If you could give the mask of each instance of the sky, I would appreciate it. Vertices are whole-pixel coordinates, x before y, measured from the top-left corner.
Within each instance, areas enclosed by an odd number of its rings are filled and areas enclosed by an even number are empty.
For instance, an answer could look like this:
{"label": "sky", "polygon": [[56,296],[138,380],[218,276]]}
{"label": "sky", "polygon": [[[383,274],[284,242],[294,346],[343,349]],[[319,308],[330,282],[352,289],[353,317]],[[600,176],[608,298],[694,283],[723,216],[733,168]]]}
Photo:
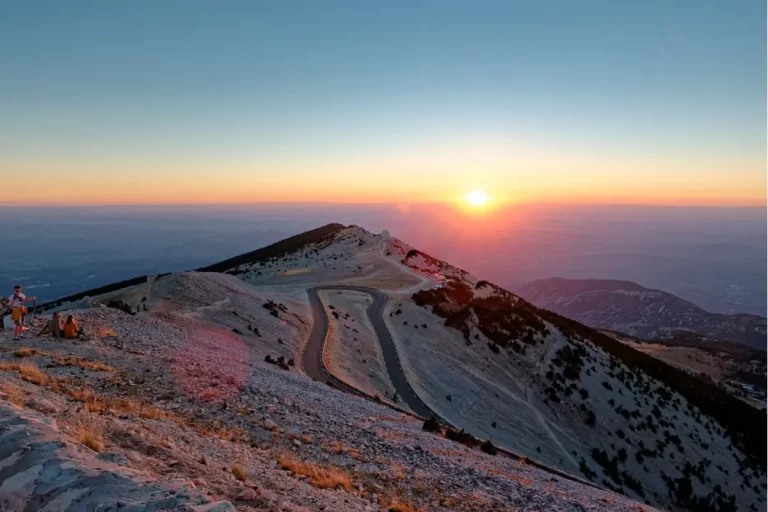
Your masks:
{"label": "sky", "polygon": [[43,204],[237,203],[310,201],[411,203],[452,201],[478,188],[500,203],[629,203],[687,205],[766,205],[766,7],[764,1],[481,1],[248,1],[16,2],[0,0],[0,175],[0,204]]}

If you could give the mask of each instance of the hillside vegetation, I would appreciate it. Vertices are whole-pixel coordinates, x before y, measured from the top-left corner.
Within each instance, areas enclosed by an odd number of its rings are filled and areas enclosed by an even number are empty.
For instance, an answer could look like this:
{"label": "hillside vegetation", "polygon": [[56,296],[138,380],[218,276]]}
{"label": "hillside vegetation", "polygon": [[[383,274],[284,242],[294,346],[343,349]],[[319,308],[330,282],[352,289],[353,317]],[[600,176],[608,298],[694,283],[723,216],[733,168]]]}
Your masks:
{"label": "hillside vegetation", "polygon": [[[360,284],[393,290],[385,319],[398,347],[399,355],[412,387],[437,414],[468,433],[540,462],[583,476],[601,486],[661,507],[684,510],[753,510],[765,503],[765,440],[766,417],[717,388],[575,321],[532,305],[518,296],[395,239],[385,239],[352,226],[293,252],[255,265],[243,265],[231,270],[257,287],[262,283],[300,288],[317,282]],[[398,293],[393,282],[404,280],[403,268],[424,282],[409,294]]]}
{"label": "hillside vegetation", "polygon": [[[148,473],[165,484],[178,478],[214,499],[231,500],[240,510],[386,510],[473,511],[628,510],[757,511],[765,508],[766,416],[697,377],[668,365],[580,323],[534,306],[512,293],[390,237],[377,236],[358,227],[333,224],[194,272],[155,277],[58,305],[73,311],[89,335],[80,340],[39,339],[0,343],[0,401],[34,409],[55,419],[61,430],[88,449]],[[331,331],[326,361],[348,386],[370,392],[347,394],[310,379],[300,364],[310,333],[318,340],[307,289],[327,285],[366,287],[384,296],[369,318],[369,296],[337,289],[322,298]],[[414,418],[392,388],[399,374],[399,391],[410,390],[439,421]],[[389,340],[390,356],[385,365],[382,336]]]}
{"label": "hillside vegetation", "polygon": [[633,282],[614,280],[550,278],[520,285],[516,290],[521,296],[538,306],[596,328],[614,330],[645,339],[673,339],[683,330],[714,338],[740,343],[766,351],[766,318],[749,314],[722,314],[708,312],[692,303],[664,291],[646,288]]}

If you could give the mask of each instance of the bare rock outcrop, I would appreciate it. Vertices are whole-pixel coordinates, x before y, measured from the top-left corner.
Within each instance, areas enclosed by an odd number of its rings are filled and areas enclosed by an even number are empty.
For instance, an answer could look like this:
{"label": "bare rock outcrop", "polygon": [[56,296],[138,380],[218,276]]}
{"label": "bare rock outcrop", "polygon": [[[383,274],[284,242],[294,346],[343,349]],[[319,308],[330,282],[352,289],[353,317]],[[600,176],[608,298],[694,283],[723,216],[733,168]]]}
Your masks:
{"label": "bare rock outcrop", "polygon": [[187,487],[177,488],[159,483],[139,472],[110,461],[108,457],[100,457],[57,430],[56,421],[29,410],[0,404],[0,510],[7,512],[31,512],[100,511],[117,510],[135,512],[148,512],[162,510],[171,510],[193,512],[226,512],[236,510],[227,502],[212,503],[209,498]]}

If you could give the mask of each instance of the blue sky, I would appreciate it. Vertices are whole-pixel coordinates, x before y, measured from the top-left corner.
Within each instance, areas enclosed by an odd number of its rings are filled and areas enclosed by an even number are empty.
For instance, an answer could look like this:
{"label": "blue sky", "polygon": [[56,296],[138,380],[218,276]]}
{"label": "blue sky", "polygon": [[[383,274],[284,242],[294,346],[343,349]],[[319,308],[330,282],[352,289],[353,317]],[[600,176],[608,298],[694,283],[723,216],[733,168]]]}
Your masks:
{"label": "blue sky", "polygon": [[[493,146],[536,147],[536,154],[560,150],[612,162],[635,157],[683,161],[680,172],[694,172],[701,159],[733,163],[735,173],[760,181],[765,155],[766,68],[765,2],[751,1],[422,2],[262,1],[234,2],[0,2],[0,147],[8,166],[47,178],[56,173],[48,160],[57,160],[68,170],[106,159],[132,162],[138,168],[169,159],[199,160],[226,171],[231,161],[254,163],[253,180],[274,162],[350,162],[380,162],[391,154],[419,155],[425,146],[436,153],[467,141]],[[503,171],[495,171],[495,181],[503,180]]]}

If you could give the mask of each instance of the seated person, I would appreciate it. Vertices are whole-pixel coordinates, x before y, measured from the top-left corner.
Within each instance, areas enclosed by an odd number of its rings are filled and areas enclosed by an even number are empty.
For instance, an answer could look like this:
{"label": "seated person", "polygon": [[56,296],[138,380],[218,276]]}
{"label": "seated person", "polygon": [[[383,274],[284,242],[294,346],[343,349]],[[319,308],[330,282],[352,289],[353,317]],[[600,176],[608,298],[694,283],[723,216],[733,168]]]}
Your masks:
{"label": "seated person", "polygon": [[81,333],[75,320],[73,315],[68,315],[65,323],[62,329],[63,331],[64,338],[70,339],[74,339],[78,337]]}
{"label": "seated person", "polygon": [[41,331],[36,336],[41,336],[47,332],[50,332],[51,336],[55,338],[62,338],[64,337],[61,324],[61,318],[59,312],[54,312],[52,318],[46,323]]}

